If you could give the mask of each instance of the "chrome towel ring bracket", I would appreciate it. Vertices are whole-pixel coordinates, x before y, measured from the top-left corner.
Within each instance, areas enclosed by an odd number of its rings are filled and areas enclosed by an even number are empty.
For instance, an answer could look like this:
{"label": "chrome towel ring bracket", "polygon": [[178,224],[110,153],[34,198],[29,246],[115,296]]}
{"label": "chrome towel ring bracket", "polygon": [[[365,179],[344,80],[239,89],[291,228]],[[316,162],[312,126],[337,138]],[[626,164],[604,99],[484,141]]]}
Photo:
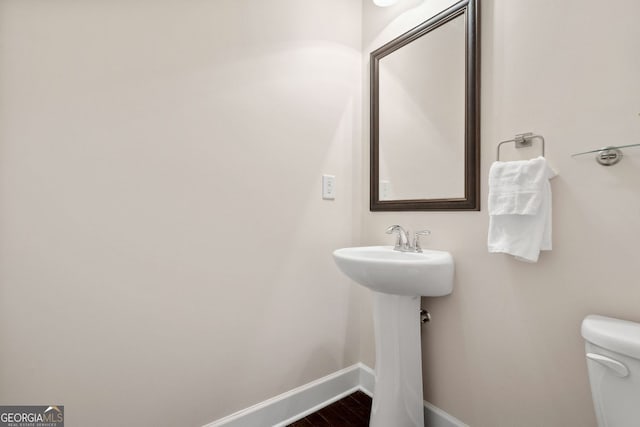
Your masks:
{"label": "chrome towel ring bracket", "polygon": [[532,147],[534,139],[539,139],[541,142],[541,154],[544,158],[545,152],[545,141],[542,135],[533,134],[532,132],[528,132],[515,135],[514,139],[503,141],[498,143],[496,157],[497,161],[500,161],[500,149],[503,144],[510,143],[515,143],[515,147],[518,148]]}

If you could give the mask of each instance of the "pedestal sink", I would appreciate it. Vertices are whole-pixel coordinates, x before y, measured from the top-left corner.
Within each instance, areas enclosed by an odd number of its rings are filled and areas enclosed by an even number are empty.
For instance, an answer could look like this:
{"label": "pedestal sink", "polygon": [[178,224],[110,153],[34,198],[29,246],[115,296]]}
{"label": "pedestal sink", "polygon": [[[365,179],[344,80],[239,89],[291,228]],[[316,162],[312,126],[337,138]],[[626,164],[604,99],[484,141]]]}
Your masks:
{"label": "pedestal sink", "polygon": [[374,321],[376,356],[375,372],[376,376],[370,427],[424,427],[421,358],[420,324],[419,317],[421,296],[443,296],[452,293],[454,265],[452,255],[446,251],[424,250],[420,253],[395,251],[391,246],[341,248],[333,252],[334,260],[342,272],[356,282],[372,290],[374,294]]}

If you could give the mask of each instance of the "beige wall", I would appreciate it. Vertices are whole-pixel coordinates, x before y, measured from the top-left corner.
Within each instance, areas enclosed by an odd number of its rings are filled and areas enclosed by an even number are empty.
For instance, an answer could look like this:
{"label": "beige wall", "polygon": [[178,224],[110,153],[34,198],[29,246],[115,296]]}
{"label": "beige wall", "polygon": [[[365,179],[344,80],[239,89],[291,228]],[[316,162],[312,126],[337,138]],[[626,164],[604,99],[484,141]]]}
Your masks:
{"label": "beige wall", "polygon": [[[0,0],[0,404],[64,404],[69,426],[151,425],[156,426],[199,426],[359,361],[359,296],[364,292],[341,276],[329,255],[334,248],[354,244],[353,217],[361,215],[352,202],[352,156],[361,125],[361,6],[358,0],[280,0],[46,1]],[[337,200],[321,201],[321,173],[337,175]]]}
{"label": "beige wall", "polygon": [[[401,223],[413,229],[430,228],[433,233],[423,246],[451,251],[457,264],[453,295],[422,302],[433,313],[433,321],[425,330],[423,343],[425,398],[473,427],[582,427],[595,425],[579,327],[584,315],[595,313],[640,321],[638,306],[640,299],[638,240],[640,231],[640,149],[627,149],[622,163],[608,168],[597,165],[592,156],[571,158],[570,154],[607,145],[640,143],[640,57],[637,53],[639,3],[634,0],[618,0],[614,2],[496,0],[482,2],[482,212],[365,213],[362,245],[390,242],[383,229],[391,223]],[[487,174],[498,142],[526,130],[542,133],[547,141],[547,158],[560,175],[552,182],[553,197],[554,250],[543,254],[538,264],[526,265],[506,255],[487,254],[486,241],[488,218],[486,210]],[[406,1],[386,10],[364,4],[363,41],[365,62],[367,52],[430,16],[431,2]],[[371,363],[373,346],[363,342],[364,359]],[[363,140],[368,141],[367,111],[365,107]],[[367,189],[362,185],[361,205],[367,203]],[[368,164],[368,150],[363,148],[361,162]],[[362,175],[365,183],[369,174],[365,168]]]}

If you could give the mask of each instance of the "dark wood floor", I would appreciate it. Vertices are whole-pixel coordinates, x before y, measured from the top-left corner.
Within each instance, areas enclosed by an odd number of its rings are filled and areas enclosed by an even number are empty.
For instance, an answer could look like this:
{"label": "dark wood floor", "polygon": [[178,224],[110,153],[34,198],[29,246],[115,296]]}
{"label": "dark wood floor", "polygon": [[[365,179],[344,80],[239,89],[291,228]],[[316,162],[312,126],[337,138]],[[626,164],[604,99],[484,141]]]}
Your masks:
{"label": "dark wood floor", "polygon": [[308,427],[315,426],[350,427],[368,427],[372,402],[371,398],[361,391],[356,392],[317,411],[300,420],[289,425],[288,427]]}

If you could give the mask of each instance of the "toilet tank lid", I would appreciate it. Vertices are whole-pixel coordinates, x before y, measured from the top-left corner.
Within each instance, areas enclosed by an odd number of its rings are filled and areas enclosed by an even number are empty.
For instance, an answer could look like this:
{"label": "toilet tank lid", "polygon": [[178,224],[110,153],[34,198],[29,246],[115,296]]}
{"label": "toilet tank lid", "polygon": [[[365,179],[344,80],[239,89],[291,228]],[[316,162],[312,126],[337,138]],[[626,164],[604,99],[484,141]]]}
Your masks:
{"label": "toilet tank lid", "polygon": [[594,344],[614,352],[623,354],[640,360],[640,324],[633,322],[597,315],[589,315],[582,322],[581,332],[584,339]]}

